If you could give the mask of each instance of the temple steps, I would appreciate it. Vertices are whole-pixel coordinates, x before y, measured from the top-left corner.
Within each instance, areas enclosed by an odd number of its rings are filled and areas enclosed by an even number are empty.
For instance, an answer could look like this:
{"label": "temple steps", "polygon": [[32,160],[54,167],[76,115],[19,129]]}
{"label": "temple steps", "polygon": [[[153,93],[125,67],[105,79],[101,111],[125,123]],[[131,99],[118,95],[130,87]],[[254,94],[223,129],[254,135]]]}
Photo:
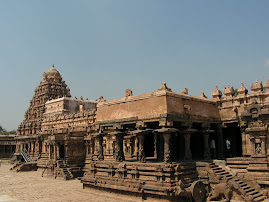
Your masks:
{"label": "temple steps", "polygon": [[233,158],[230,158],[226,159],[227,166],[233,171],[238,173],[239,174],[243,174],[248,172],[247,167],[248,169],[251,158],[247,157],[240,157],[236,158],[237,157]]}
{"label": "temple steps", "polygon": [[227,181],[232,180],[234,180],[235,183],[237,183],[237,185],[241,191],[242,194],[246,196],[244,197],[250,197],[254,200],[252,201],[258,201],[256,202],[262,201],[266,199],[266,196],[263,195],[261,191],[262,191],[261,188],[258,190],[253,186],[245,180],[242,180],[238,177],[233,176],[227,171],[226,171],[217,165],[213,164],[215,163],[210,163],[210,167],[215,174],[216,175],[220,175],[222,180],[224,177]]}
{"label": "temple steps", "polygon": [[245,189],[246,193],[253,192],[253,191],[256,192],[254,188],[248,187],[250,188]]}
{"label": "temple steps", "polygon": [[11,168],[10,170],[17,171],[17,172],[24,171],[36,171],[38,169],[37,164],[36,162],[25,162],[23,163],[18,163]]}
{"label": "temple steps", "polygon": [[63,168],[63,171],[65,175],[65,179],[68,180],[72,179],[73,177],[67,169],[68,168]]}
{"label": "temple steps", "polygon": [[257,197],[253,200],[259,202],[261,201],[264,201],[265,199],[265,197],[264,196],[261,196]]}
{"label": "temple steps", "polygon": [[72,175],[71,169],[66,166],[63,161],[64,160],[59,160],[57,161],[58,167],[58,173],[60,174],[57,174],[66,180],[69,180],[74,178],[73,173]]}

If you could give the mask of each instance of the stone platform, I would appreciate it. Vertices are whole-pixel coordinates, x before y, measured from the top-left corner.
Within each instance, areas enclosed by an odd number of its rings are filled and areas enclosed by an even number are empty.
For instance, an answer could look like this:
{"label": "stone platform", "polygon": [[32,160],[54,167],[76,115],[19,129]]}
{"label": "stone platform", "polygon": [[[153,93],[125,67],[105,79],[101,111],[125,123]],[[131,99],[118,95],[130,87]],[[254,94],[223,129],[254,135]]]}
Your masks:
{"label": "stone platform", "polygon": [[205,189],[204,184],[200,181],[198,181],[198,175],[196,170],[196,166],[194,162],[174,163],[170,164],[158,163],[146,163],[130,162],[100,161],[98,162],[91,162],[89,170],[81,179],[84,188],[91,187],[124,193],[130,193],[147,197],[162,198],[169,199],[173,201],[183,200],[190,201],[196,197],[196,201],[202,201],[205,196]]}
{"label": "stone platform", "polygon": [[257,182],[261,185],[268,185],[269,183],[269,170],[267,157],[264,155],[260,155],[258,156],[246,157],[242,157],[228,158],[227,161],[227,166],[231,168],[231,170],[237,172],[237,175],[242,177],[247,178],[250,180],[257,180]]}

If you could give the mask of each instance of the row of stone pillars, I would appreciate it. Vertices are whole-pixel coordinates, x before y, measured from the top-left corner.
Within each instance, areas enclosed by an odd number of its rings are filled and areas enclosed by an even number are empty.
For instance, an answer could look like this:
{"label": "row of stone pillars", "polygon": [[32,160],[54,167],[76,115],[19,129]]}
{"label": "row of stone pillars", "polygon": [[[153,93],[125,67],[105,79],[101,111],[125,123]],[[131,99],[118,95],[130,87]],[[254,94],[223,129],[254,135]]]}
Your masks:
{"label": "row of stone pillars", "polygon": [[[164,140],[163,144],[164,145],[160,144],[160,148],[163,152],[163,162],[167,163],[172,161],[171,140],[172,135],[179,132],[179,130],[174,128],[161,128],[163,129],[151,130],[137,130],[130,132],[137,137],[139,143],[138,148],[138,154],[137,158],[139,162],[145,162],[146,160],[144,144],[145,140],[145,135],[151,133],[155,133],[155,145],[156,143],[156,138],[157,134],[162,135]],[[94,141],[98,141],[97,156],[97,160],[104,160],[103,147],[103,136],[108,134],[101,133],[93,134],[89,141],[86,145],[87,154],[94,155]],[[120,161],[124,160],[123,143],[123,139],[124,133],[116,131],[109,134],[116,136],[116,148],[114,157],[116,161]],[[184,160],[187,161],[192,160],[192,154],[190,144],[191,146],[190,137],[194,133],[198,131],[194,129],[188,129],[183,131],[185,142],[185,149]],[[209,139],[209,134],[216,131],[210,130],[202,131],[204,143],[204,159],[210,159],[210,150],[208,141]],[[218,151],[219,157],[223,157],[224,152],[223,143],[223,136],[221,128],[217,130],[218,136],[218,146],[219,144]],[[155,147],[156,150],[156,144]],[[157,151],[154,152],[157,153]]]}
{"label": "row of stone pillars", "polygon": [[[154,131],[157,132],[163,135],[164,141],[164,162],[170,162],[172,161],[172,157],[171,152],[172,154],[171,147],[171,137],[173,134],[178,132],[178,130],[177,129],[169,128],[162,128]],[[191,143],[190,138],[191,140],[191,135],[196,132],[198,131],[194,129],[188,129],[184,131],[181,132],[184,134],[185,145],[185,149],[184,160],[187,161],[192,160]],[[212,130],[204,130],[202,132],[204,143],[204,155],[203,153],[204,159],[209,159],[210,157],[210,150],[208,141],[209,139],[209,134],[215,132]]]}
{"label": "row of stone pillars", "polygon": [[28,151],[30,147],[30,143],[27,143],[23,142],[25,143],[20,143],[16,145],[16,149],[17,153],[19,153],[26,150]]}
{"label": "row of stone pillars", "polygon": [[[100,160],[104,160],[103,141],[103,137],[108,134],[102,133],[95,133],[97,134],[92,134],[92,136],[90,138],[86,139],[86,153],[91,157],[89,158],[93,159],[93,155],[95,154],[95,150],[94,145],[95,147],[95,142],[97,142],[97,159]],[[114,132],[110,133],[111,136],[115,136],[116,141],[114,157],[116,161],[121,161],[125,160],[123,149],[123,138],[125,134],[126,133],[118,132]]]}
{"label": "row of stone pillars", "polygon": [[15,147],[15,145],[0,145],[1,149],[1,153],[10,153],[10,155],[13,151],[13,147]]}
{"label": "row of stone pillars", "polygon": [[[184,133],[185,143],[185,153],[184,160],[190,160],[192,159],[192,155],[190,146],[191,142],[190,141],[191,135],[198,130],[190,129],[186,131]],[[204,159],[210,159],[210,152],[209,141],[209,137],[210,133],[216,132],[213,130],[203,130],[205,131],[201,131],[203,137],[204,145],[204,153],[203,155]],[[224,153],[223,136],[222,129],[220,128],[219,127],[217,131],[218,139],[217,137],[218,143],[217,141],[218,149],[218,156],[219,158],[223,158],[224,157]]]}
{"label": "row of stone pillars", "polygon": [[39,139],[35,139],[33,140],[29,140],[29,142],[17,143],[16,146],[16,152],[19,153],[22,151],[28,150],[26,151],[28,151],[31,156],[32,154],[32,156],[36,154],[37,155],[42,151],[42,147],[40,150],[41,143]]}
{"label": "row of stone pillars", "polygon": [[42,143],[38,140],[31,140],[29,146],[30,146],[29,149],[29,154],[33,156],[35,155],[39,155],[42,150],[43,149],[39,147],[41,146],[42,148]]}

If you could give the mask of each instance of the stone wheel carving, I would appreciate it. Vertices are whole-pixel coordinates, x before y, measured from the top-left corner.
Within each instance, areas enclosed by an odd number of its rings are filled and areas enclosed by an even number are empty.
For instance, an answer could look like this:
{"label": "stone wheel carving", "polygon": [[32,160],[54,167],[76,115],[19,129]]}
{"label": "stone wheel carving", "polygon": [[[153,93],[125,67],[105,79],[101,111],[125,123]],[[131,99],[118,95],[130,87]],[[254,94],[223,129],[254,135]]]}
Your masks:
{"label": "stone wheel carving", "polygon": [[206,195],[206,191],[205,186],[203,183],[204,182],[198,181],[194,181],[196,182],[193,182],[190,188],[191,193],[193,198],[195,202],[202,202]]}

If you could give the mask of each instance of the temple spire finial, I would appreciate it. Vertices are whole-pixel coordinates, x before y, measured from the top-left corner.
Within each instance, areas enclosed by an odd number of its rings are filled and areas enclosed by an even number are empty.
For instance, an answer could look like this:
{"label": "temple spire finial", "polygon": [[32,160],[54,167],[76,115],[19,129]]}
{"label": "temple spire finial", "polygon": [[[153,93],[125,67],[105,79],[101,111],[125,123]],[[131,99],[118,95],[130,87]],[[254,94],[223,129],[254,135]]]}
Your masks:
{"label": "temple spire finial", "polygon": [[51,66],[54,67],[54,64]]}

